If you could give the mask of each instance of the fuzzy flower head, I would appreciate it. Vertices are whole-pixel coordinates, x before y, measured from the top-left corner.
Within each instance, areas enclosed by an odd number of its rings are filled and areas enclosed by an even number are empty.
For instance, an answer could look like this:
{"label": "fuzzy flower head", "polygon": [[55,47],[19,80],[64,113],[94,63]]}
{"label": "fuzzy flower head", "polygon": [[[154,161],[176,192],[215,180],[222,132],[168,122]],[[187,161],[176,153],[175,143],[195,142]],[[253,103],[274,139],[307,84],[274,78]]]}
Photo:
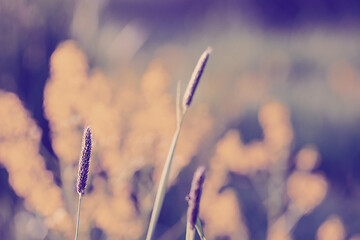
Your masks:
{"label": "fuzzy flower head", "polygon": [[82,149],[79,163],[79,167],[77,183],[77,191],[80,196],[84,194],[86,186],[88,176],[90,160],[92,143],[91,132],[89,127],[87,127],[84,132],[83,137]]}
{"label": "fuzzy flower head", "polygon": [[190,105],[194,95],[196,89],[200,79],[202,75],[209,57],[211,52],[212,52],[212,48],[208,47],[203,53],[200,57],[196,66],[189,82],[183,98],[183,111],[187,111],[186,110]]}
{"label": "fuzzy flower head", "polygon": [[189,205],[187,215],[187,220],[190,224],[191,229],[194,229],[198,216],[199,212],[201,195],[202,193],[202,189],[205,178],[205,174],[206,170],[205,167],[199,167],[196,171],[194,175],[192,183],[190,192],[186,199],[187,200]]}

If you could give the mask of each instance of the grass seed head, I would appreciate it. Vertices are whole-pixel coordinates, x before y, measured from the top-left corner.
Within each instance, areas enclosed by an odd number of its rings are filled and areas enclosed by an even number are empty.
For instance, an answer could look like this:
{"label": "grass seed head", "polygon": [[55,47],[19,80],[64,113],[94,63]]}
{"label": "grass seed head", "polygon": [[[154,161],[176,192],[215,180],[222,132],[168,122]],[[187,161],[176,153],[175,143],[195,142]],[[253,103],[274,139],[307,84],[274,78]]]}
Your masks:
{"label": "grass seed head", "polygon": [[205,179],[205,174],[206,170],[205,167],[199,167],[196,171],[194,175],[192,183],[190,192],[186,199],[187,200],[189,205],[187,215],[187,220],[190,224],[191,229],[194,229],[198,217],[200,205],[200,201],[201,197],[203,184]]}
{"label": "grass seed head", "polygon": [[87,127],[84,132],[83,137],[82,149],[79,164],[79,169],[77,183],[77,191],[80,196],[84,194],[86,186],[88,176],[90,160],[92,143],[91,132],[89,127]]}
{"label": "grass seed head", "polygon": [[183,112],[187,111],[186,110],[190,105],[194,95],[196,89],[200,79],[204,70],[210,54],[212,52],[212,48],[208,47],[203,53],[199,59],[189,82],[183,98]]}

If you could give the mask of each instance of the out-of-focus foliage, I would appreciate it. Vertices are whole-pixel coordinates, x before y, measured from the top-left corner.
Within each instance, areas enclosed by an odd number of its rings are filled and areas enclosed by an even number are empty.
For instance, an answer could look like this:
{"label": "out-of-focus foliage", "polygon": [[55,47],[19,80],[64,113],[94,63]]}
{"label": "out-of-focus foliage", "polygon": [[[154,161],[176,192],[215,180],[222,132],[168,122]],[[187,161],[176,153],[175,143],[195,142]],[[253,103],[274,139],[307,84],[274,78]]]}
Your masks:
{"label": "out-of-focus foliage", "polygon": [[[205,188],[203,200],[204,218],[205,223],[211,223],[205,229],[211,239],[224,234],[233,239],[250,239],[246,230],[246,223],[233,220],[240,218],[235,216],[240,213],[239,204],[234,196],[229,194],[231,190],[226,190],[223,194],[218,194],[222,186],[226,185],[226,175],[229,170],[242,175],[248,176],[261,196],[265,196],[262,203],[267,208],[268,224],[268,239],[291,239],[290,231],[303,214],[307,214],[322,202],[327,192],[327,182],[322,175],[312,173],[318,155],[315,149],[307,147],[299,152],[297,158],[297,167],[290,176],[286,176],[289,152],[293,137],[292,129],[287,108],[278,102],[269,102],[261,108],[259,114],[259,121],[263,129],[264,139],[260,141],[254,141],[248,144],[244,144],[236,130],[231,130],[217,143],[215,154],[210,164],[211,175],[207,180],[208,188]],[[283,201],[287,190],[288,201]],[[257,173],[266,174],[261,179]],[[226,214],[236,214],[230,217]],[[262,188],[265,184],[266,188]]]}
{"label": "out-of-focus foliage", "polygon": [[[120,89],[112,86],[110,81],[97,69],[89,70],[86,57],[73,42],[68,41],[61,44],[53,54],[51,60],[51,76],[45,89],[44,102],[45,111],[50,123],[54,151],[58,157],[61,174],[62,188],[58,187],[45,167],[42,158],[39,154],[39,130],[30,118],[15,95],[5,93],[1,94],[2,116],[2,125],[1,159],[9,174],[9,181],[15,192],[29,203],[28,208],[43,217],[44,229],[50,229],[55,236],[69,237],[73,229],[71,217],[75,212],[76,198],[75,183],[82,127],[89,124],[93,128],[95,142],[94,153],[91,164],[91,188],[83,204],[81,227],[81,234],[85,240],[95,225],[110,239],[139,239],[147,225],[147,217],[151,209],[153,197],[153,178],[157,183],[159,170],[167,149],[175,122],[173,100],[167,92],[169,77],[160,59],[154,60],[142,78],[140,88],[126,86]],[[269,231],[267,239],[290,239],[290,231],[302,215],[310,213],[324,198],[327,191],[327,182],[323,176],[312,172],[319,160],[319,155],[314,147],[306,147],[300,150],[296,158],[296,169],[287,177],[285,173],[293,136],[289,113],[284,105],[274,101],[263,106],[259,113],[259,121],[263,129],[264,139],[245,144],[236,130],[230,130],[216,143],[214,155],[210,161],[210,173],[205,186],[201,208],[207,236],[212,239],[221,236],[225,236],[235,239],[249,239],[245,218],[241,216],[242,206],[235,193],[230,189],[219,191],[226,184],[228,171],[248,176],[258,186],[257,173],[267,173],[266,179],[261,184],[268,184],[267,189],[259,188],[259,194],[264,195],[263,204],[267,210]],[[195,108],[184,126],[183,136],[179,142],[172,178],[185,166],[196,152],[200,141],[212,131],[212,118],[205,107]],[[335,224],[333,220],[329,220],[318,231],[319,239],[326,239],[328,225]],[[290,201],[284,202],[285,190]],[[43,230],[44,237],[48,231]]]}
{"label": "out-of-focus foliage", "polygon": [[[54,183],[52,173],[46,170],[43,157],[39,153],[39,145],[40,131],[34,122],[28,116],[28,114],[17,97],[13,94],[2,92],[0,98],[1,110],[0,126],[1,124],[0,161],[9,173],[9,182],[17,195],[23,197],[25,201],[25,206],[28,210],[33,211],[43,217],[43,222],[30,215],[26,214],[26,211],[20,211],[16,214],[15,219],[16,223],[15,228],[18,230],[15,235],[16,239],[25,239],[28,235],[32,238],[43,238],[46,236],[48,227],[59,231],[63,233],[68,237],[72,228],[70,215],[65,210],[65,206],[62,197],[62,190]],[[25,231],[20,231],[22,225],[25,225]],[[30,224],[35,226],[28,226]]]}
{"label": "out-of-focus foliage", "polygon": [[[44,100],[45,111],[50,123],[54,151],[59,158],[62,186],[62,190],[54,184],[51,173],[46,171],[43,160],[38,154],[39,134],[30,138],[38,129],[28,117],[19,100],[13,94],[2,94],[3,117],[8,113],[6,118],[2,118],[4,131],[2,133],[7,141],[2,143],[3,164],[9,172],[10,182],[17,194],[31,203],[30,209],[43,216],[47,227],[68,236],[72,231],[69,215],[74,215],[76,194],[74,186],[81,143],[82,126],[88,125],[92,126],[95,143],[93,157],[91,163],[91,190],[87,195],[82,208],[81,234],[86,240],[91,226],[96,226],[102,229],[110,239],[139,239],[147,224],[147,217],[151,209],[153,198],[153,178],[157,183],[165,155],[170,143],[172,131],[176,124],[174,102],[168,92],[169,77],[161,60],[153,60],[142,78],[140,89],[129,86],[114,88],[109,80],[98,70],[89,71],[85,55],[78,49],[74,43],[69,41],[61,44],[51,58],[51,76],[45,89]],[[211,132],[212,120],[206,107],[195,107],[195,109],[184,124],[183,135],[179,140],[178,152],[171,176],[172,182],[178,173],[189,161],[196,152],[200,141]],[[67,219],[66,224],[52,223],[54,217],[60,210]],[[23,163],[25,158],[29,159],[28,164]],[[38,176],[34,180],[31,176]],[[53,198],[45,197],[49,194]]]}
{"label": "out-of-focus foliage", "polygon": [[318,229],[316,238],[319,240],[341,240],[345,239],[345,231],[344,226],[341,220],[338,216],[330,216]]}

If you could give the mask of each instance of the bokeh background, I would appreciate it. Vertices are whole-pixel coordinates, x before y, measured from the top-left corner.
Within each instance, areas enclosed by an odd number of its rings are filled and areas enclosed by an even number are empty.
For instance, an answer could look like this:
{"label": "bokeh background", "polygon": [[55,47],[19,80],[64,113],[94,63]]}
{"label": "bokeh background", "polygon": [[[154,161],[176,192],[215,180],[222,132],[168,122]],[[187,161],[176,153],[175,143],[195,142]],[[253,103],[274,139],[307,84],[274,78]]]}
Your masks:
{"label": "bokeh background", "polygon": [[355,0],[273,0],[209,1],[75,0],[0,0],[0,240],[73,239],[77,205],[76,178],[83,128],[91,125],[95,142],[87,191],[83,201],[80,226],[80,239],[144,239],[160,173],[176,126],[175,101],[177,81],[181,81],[182,94],[199,56],[210,45],[213,51],[191,107],[186,116],[175,154],[170,183],[155,235],[158,240],[184,239],[187,204],[185,200],[195,169],[201,165],[207,166],[208,172],[201,204],[200,215],[208,239],[270,240],[311,239],[327,240],[360,239],[360,27],[360,3]]}

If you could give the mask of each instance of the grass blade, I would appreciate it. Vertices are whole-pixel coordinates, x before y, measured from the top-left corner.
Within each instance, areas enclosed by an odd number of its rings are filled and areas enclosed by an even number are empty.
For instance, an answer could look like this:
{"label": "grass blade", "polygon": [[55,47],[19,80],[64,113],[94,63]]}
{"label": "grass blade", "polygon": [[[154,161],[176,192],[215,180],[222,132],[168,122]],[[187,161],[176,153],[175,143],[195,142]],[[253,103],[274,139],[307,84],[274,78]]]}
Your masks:
{"label": "grass blade", "polygon": [[181,121],[181,116],[182,112],[181,108],[180,99],[181,83],[180,81],[177,82],[177,86],[176,103],[176,108],[177,124],[179,125]]}
{"label": "grass blade", "polygon": [[182,119],[178,125],[175,133],[173,137],[172,143],[162,172],[160,181],[157,193],[155,199],[154,207],[152,212],[149,226],[146,238],[146,240],[151,240],[154,233],[157,222],[162,206],[164,199],[168,182],[169,175],[171,167],[173,156],[180,131],[181,127]]}
{"label": "grass blade", "polygon": [[199,218],[197,218],[196,224],[195,226],[198,234],[201,239],[202,240],[206,240],[202,227],[201,222]]}
{"label": "grass blade", "polygon": [[189,220],[187,223],[186,230],[186,240],[194,240],[195,238],[195,229],[191,229]]}

